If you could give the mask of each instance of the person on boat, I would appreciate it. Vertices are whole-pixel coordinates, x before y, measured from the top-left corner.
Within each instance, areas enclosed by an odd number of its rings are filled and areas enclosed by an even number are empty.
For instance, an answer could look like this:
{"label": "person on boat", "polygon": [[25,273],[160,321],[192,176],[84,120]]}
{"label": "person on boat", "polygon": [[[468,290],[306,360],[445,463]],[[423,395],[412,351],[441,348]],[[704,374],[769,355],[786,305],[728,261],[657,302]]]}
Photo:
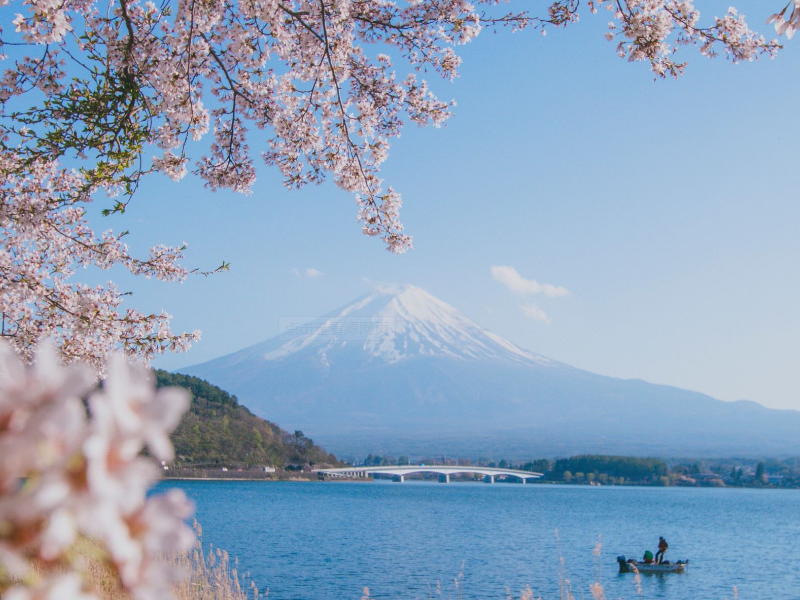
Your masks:
{"label": "person on boat", "polygon": [[666,541],[663,537],[659,537],[658,550],[655,556],[655,563],[659,564],[663,562],[664,556],[668,548],[668,545]]}
{"label": "person on boat", "polygon": [[648,550],[644,552],[643,561],[646,564],[652,564],[654,559],[651,551]]}

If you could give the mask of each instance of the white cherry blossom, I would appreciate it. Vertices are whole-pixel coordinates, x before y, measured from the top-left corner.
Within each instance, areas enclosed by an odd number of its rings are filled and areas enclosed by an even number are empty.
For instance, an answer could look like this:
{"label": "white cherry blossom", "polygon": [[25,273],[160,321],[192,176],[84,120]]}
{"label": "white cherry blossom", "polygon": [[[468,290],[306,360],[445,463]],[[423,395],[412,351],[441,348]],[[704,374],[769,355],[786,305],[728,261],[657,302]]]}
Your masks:
{"label": "white cherry blossom", "polygon": [[118,577],[120,586],[138,600],[170,600],[176,575],[162,559],[164,553],[183,553],[193,548],[194,534],[186,524],[194,509],[181,490],[148,497],[147,492],[160,475],[157,458],[170,459],[173,451],[168,437],[189,405],[186,391],[178,389],[155,390],[152,373],[140,366],[128,364],[119,354],[108,361],[107,377],[99,388],[89,368],[82,364],[60,367],[54,347],[46,346],[35,355],[32,365],[25,365],[7,345],[0,342],[0,597],[24,600],[87,600],[96,598],[90,582],[81,577],[81,564],[73,550],[78,540],[98,546]]}
{"label": "white cherry blossom", "polygon": [[[169,314],[146,314],[123,305],[124,293],[112,283],[86,287],[76,276],[77,268],[122,266],[134,274],[173,282],[184,280],[183,247],[155,246],[147,257],[133,257],[120,233],[92,231],[85,216],[88,203],[101,196],[114,198],[107,211],[124,212],[143,178],[159,173],[177,182],[191,173],[203,179],[210,190],[227,189],[249,194],[261,161],[279,170],[289,189],[319,183],[328,178],[355,198],[362,233],[381,238],[391,252],[405,252],[413,244],[400,219],[402,200],[399,190],[381,179],[380,169],[405,124],[441,127],[453,113],[454,101],[436,97],[423,75],[453,80],[462,64],[458,49],[488,31],[563,28],[579,20],[579,0],[553,0],[543,5],[493,0],[173,0],[158,4],[141,0],[15,0],[12,22],[0,31],[0,43],[15,50],[3,55],[0,76],[0,294],[0,332],[27,360],[40,340],[53,338],[66,360],[89,360],[97,369],[113,348],[145,362],[159,352],[185,350],[199,333],[174,334],[169,328]],[[704,56],[723,55],[735,63],[775,54],[780,45],[752,32],[736,9],[703,20],[693,0],[587,0],[588,12],[610,15],[607,36],[623,59],[648,62],[656,77],[680,76],[687,64],[678,58],[684,46],[696,46]],[[778,33],[791,37],[800,18],[797,0],[793,0],[771,19]]]}

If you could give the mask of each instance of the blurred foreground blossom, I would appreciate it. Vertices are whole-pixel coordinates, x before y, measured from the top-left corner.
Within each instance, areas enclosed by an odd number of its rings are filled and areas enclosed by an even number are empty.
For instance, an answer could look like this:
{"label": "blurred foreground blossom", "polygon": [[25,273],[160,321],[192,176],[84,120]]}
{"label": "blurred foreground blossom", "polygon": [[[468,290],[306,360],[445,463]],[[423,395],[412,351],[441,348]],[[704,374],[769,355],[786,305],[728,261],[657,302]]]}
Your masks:
{"label": "blurred foreground blossom", "polygon": [[[772,15],[767,21],[767,23],[774,23],[775,30],[778,35],[786,35],[790,40],[800,25],[800,0],[792,0],[778,13]],[[791,11],[787,10],[791,7]]]}
{"label": "blurred foreground blossom", "polygon": [[98,597],[81,569],[83,558],[74,548],[91,548],[119,579],[119,586],[137,600],[171,599],[173,583],[181,576],[162,562],[162,554],[186,552],[194,546],[194,534],[184,521],[193,514],[193,506],[179,489],[147,498],[147,492],[160,475],[156,460],[171,460],[174,451],[168,437],[189,405],[188,393],[176,388],[157,390],[150,372],[141,366],[128,364],[120,355],[110,360],[102,387],[97,385],[91,369],[81,364],[61,367],[56,349],[47,345],[40,349],[32,366],[23,364],[10,347],[0,343],[0,595],[5,600],[90,600]]}

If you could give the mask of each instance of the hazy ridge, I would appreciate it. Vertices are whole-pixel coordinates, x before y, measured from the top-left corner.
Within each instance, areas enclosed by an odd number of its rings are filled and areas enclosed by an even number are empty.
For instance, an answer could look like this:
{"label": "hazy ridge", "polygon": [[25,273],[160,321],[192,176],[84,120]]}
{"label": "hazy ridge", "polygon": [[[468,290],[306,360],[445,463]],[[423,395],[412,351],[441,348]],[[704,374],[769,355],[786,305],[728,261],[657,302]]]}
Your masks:
{"label": "hazy ridge", "polygon": [[291,430],[300,429],[338,455],[375,453],[521,457],[598,453],[673,456],[787,455],[800,453],[800,412],[769,409],[754,402],[723,402],[703,394],[637,380],[623,380],[589,373],[525,350],[475,324],[446,303],[413,286],[392,286],[378,289],[317,320],[259,344],[182,371],[211,381],[236,395],[257,414]]}

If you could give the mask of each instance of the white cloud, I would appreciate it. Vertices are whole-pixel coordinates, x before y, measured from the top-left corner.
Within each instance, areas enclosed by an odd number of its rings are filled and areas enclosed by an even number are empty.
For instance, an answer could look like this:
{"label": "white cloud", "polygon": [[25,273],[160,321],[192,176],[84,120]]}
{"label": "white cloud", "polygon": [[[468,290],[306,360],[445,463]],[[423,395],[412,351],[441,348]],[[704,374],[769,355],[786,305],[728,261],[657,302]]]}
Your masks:
{"label": "white cloud", "polygon": [[521,306],[522,310],[526,317],[543,322],[543,323],[550,324],[550,319],[544,311],[538,307],[532,304],[525,304]]}
{"label": "white cloud", "polygon": [[540,284],[534,279],[526,279],[521,276],[514,267],[507,266],[492,266],[491,269],[492,276],[511,291],[520,295],[527,295],[543,293],[548,296],[554,297],[565,296],[569,294],[568,290],[562,286],[558,286],[550,284]]}
{"label": "white cloud", "polygon": [[323,273],[316,269],[310,267],[305,269],[301,272],[296,268],[292,268],[291,271],[295,276],[299,278],[303,277],[312,278],[317,277],[323,275]]}

